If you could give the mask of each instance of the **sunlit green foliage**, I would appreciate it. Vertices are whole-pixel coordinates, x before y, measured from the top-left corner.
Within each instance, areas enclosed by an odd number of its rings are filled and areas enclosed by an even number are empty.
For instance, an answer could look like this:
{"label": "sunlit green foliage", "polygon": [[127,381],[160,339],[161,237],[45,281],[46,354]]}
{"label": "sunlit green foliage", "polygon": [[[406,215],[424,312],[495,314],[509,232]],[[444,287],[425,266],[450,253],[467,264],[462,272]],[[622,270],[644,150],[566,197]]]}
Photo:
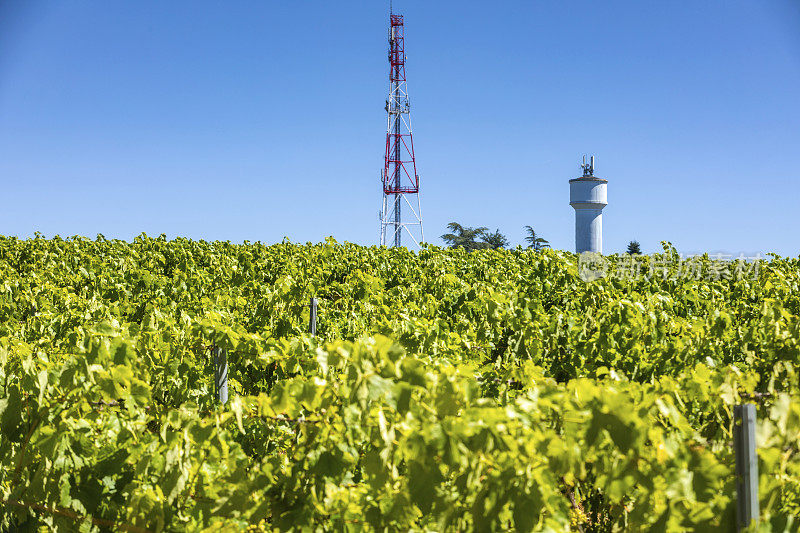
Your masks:
{"label": "sunlit green foliage", "polygon": [[[0,238],[0,528],[102,531],[151,531],[272,529],[375,530],[731,531],[735,506],[731,418],[733,405],[755,398],[759,406],[759,459],[763,528],[776,531],[796,531],[800,502],[800,260],[774,258],[745,275],[690,277],[671,272],[675,249],[642,259],[643,275],[582,281],[574,254],[548,250],[371,249],[332,241],[317,245],[212,243],[141,236],[133,241]],[[223,408],[214,400],[210,348],[216,344],[229,352],[231,399]],[[306,336],[309,297],[320,298],[318,338]],[[701,257],[701,272],[720,272],[718,263]],[[610,258],[611,270],[623,267],[623,256]]]}

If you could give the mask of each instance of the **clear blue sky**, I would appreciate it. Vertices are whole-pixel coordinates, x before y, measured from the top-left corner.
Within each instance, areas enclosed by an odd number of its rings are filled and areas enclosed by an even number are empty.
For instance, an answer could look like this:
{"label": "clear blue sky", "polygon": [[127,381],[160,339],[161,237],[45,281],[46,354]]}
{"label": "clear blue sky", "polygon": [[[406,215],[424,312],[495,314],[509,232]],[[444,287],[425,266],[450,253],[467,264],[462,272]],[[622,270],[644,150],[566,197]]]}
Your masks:
{"label": "clear blue sky", "polygon": [[[386,58],[387,1],[86,1],[0,0],[0,177],[3,181],[0,233],[27,237],[34,233],[132,238],[141,232],[238,241],[320,241],[326,236],[369,245],[377,242],[388,69]],[[466,1],[395,0],[395,10],[406,16],[407,68],[426,234],[436,244],[449,221],[500,228],[515,244],[522,242],[524,225],[531,224],[557,248],[574,248],[573,210],[568,204],[568,179],[577,176],[582,153],[597,156],[597,174],[609,179],[609,202],[604,218],[604,251],[620,251],[634,238],[649,252],[660,248],[660,240],[671,240],[682,251],[774,252],[791,256],[800,255],[800,180],[800,0],[608,1]]]}

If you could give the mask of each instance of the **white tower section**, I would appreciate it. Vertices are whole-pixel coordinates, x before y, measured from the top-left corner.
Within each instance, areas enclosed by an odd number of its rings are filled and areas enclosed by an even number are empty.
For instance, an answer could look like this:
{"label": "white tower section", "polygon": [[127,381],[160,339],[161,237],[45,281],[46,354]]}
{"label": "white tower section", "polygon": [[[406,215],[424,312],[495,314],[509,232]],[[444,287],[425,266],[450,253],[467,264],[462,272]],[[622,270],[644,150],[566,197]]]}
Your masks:
{"label": "white tower section", "polygon": [[570,204],[575,210],[575,239],[576,253],[589,252],[602,253],[602,210],[607,204],[607,180],[593,176],[594,164],[594,157],[591,158],[591,163],[587,165],[584,156],[583,176],[570,180]]}

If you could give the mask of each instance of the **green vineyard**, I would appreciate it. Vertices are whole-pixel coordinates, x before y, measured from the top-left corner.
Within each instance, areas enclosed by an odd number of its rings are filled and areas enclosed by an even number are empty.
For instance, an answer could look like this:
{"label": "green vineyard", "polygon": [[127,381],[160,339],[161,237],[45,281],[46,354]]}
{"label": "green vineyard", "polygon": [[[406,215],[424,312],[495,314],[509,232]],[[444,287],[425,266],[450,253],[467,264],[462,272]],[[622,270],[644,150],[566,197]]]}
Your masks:
{"label": "green vineyard", "polygon": [[[747,402],[757,404],[760,526],[764,531],[798,531],[800,512],[800,260],[776,257],[749,263],[698,257],[690,269],[670,244],[653,256],[606,256],[589,277],[576,254],[551,250],[455,250],[427,247],[419,252],[327,242],[315,245],[208,242],[140,236],[131,242],[78,238],[0,239],[0,531],[363,531],[734,531],[736,520],[732,407]],[[215,391],[215,347],[227,355],[229,400],[221,405]],[[308,334],[310,298],[318,298],[316,337]]]}

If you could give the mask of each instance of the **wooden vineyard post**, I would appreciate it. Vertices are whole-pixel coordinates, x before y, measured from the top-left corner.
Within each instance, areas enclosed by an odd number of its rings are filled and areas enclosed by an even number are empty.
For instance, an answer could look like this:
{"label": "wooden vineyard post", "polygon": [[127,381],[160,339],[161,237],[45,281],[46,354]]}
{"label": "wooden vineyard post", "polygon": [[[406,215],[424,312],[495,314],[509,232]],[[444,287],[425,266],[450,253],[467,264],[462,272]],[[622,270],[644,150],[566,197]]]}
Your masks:
{"label": "wooden vineyard post", "polygon": [[737,519],[737,531],[741,531],[759,520],[758,479],[758,468],[755,439],[756,411],[754,404],[734,405],[734,434],[735,464],[737,499],[736,503]]}
{"label": "wooden vineyard post", "polygon": [[316,328],[318,300],[314,297],[311,297],[310,302],[310,306],[309,333],[315,337],[317,328]]}
{"label": "wooden vineyard post", "polygon": [[228,372],[227,355],[226,351],[219,347],[213,346],[212,353],[214,359],[215,377],[215,393],[222,404],[226,404],[228,397]]}

